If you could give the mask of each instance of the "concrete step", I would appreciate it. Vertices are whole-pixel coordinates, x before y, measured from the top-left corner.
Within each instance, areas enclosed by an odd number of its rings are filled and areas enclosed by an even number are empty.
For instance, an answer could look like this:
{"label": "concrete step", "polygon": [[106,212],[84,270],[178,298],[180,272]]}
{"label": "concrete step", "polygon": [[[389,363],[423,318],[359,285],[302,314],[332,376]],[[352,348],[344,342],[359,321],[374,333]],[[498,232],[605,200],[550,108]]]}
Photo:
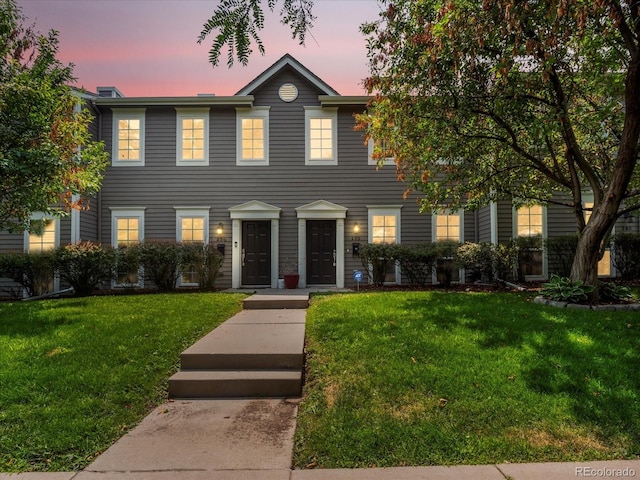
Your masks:
{"label": "concrete step", "polygon": [[302,387],[302,371],[282,370],[263,370],[259,371],[249,370],[219,370],[217,371],[181,371],[172,376],[169,380],[169,398],[220,398],[243,397],[296,397],[301,395]]}
{"label": "concrete step", "polygon": [[183,352],[180,357],[181,369],[186,370],[256,370],[302,369],[304,360],[304,323],[240,323],[243,319],[234,317],[209,333]]}
{"label": "concrete step", "polygon": [[309,294],[289,294],[275,295],[263,294],[255,294],[243,300],[243,309],[306,309],[309,305]]}

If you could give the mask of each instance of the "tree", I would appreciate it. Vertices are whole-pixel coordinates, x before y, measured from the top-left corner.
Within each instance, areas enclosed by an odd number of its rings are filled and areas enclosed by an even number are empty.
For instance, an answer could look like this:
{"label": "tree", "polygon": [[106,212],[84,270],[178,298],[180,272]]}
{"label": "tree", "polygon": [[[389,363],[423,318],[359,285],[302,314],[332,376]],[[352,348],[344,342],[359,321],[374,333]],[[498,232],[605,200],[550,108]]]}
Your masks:
{"label": "tree", "polygon": [[[252,52],[251,43],[255,42],[261,54],[265,54],[265,49],[257,31],[264,29],[264,12],[262,0],[221,0],[214,12],[213,16],[206,22],[198,39],[198,43],[202,43],[209,34],[218,31],[209,53],[210,63],[214,66],[218,65],[222,47],[227,44],[228,48],[227,59],[227,64],[230,68],[234,63],[235,58],[245,66],[248,62],[248,58]],[[300,44],[304,44],[307,32],[313,25],[315,18],[312,14],[313,0],[282,0],[282,8],[280,12],[281,23],[290,27],[292,31],[292,38],[297,38]],[[278,0],[266,0],[267,6],[272,13]]]}
{"label": "tree", "polygon": [[52,30],[46,36],[36,33],[33,26],[24,28],[25,19],[14,0],[0,0],[0,181],[2,192],[0,204],[0,228],[15,231],[38,227],[31,224],[30,215],[36,211],[59,215],[71,208],[82,208],[86,204],[84,200],[77,200],[76,195],[90,195],[99,189],[103,171],[106,166],[107,156],[101,143],[91,141],[88,129],[91,117],[87,110],[79,108],[80,97],[67,85],[73,80],[71,65],[65,66],[56,59],[58,48],[57,32]]}
{"label": "tree", "polygon": [[[559,203],[573,209],[580,237],[570,277],[593,286],[597,280],[597,264],[616,220],[625,213],[640,209],[640,169],[637,165],[640,128],[640,0],[534,0],[523,2],[512,0],[401,0],[384,2],[387,6],[378,20],[362,26],[367,36],[371,75],[366,86],[376,96],[367,113],[359,118],[359,124],[373,139],[379,139],[378,158],[395,157],[399,178],[407,183],[409,191],[418,191],[423,210],[434,211],[444,208],[476,208],[499,199],[512,199],[516,204]],[[583,207],[584,192],[593,192],[593,209]],[[590,219],[585,223],[585,210],[591,210]]]}

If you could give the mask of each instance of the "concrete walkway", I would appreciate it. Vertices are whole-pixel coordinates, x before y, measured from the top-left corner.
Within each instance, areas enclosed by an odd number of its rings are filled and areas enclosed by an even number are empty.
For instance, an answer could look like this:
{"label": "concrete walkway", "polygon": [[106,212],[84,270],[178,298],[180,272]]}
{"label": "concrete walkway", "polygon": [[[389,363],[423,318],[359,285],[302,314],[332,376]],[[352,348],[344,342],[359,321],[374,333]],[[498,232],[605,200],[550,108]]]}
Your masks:
{"label": "concrete walkway", "polygon": [[[137,426],[101,455],[82,472],[0,474],[0,480],[506,480],[560,480],[582,478],[614,479],[629,478],[640,478],[640,460],[625,461],[571,463],[510,464],[448,467],[440,466],[361,469],[341,469],[291,470],[293,445],[298,399],[270,399],[242,398],[236,399],[181,400],[167,402],[154,410]],[[245,322],[251,310],[244,310],[240,318]]]}

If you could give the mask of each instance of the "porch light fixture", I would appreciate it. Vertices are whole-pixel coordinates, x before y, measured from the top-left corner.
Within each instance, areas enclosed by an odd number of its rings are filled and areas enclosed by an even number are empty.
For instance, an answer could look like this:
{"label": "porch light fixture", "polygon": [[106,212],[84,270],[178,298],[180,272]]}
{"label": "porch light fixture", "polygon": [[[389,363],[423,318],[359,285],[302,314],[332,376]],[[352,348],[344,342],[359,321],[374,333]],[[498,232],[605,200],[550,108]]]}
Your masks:
{"label": "porch light fixture", "polygon": [[353,232],[354,234],[358,234],[360,231],[360,227],[358,223],[359,222],[355,222],[354,226],[353,227]]}
{"label": "porch light fixture", "polygon": [[224,230],[223,229],[223,224],[221,223],[217,224],[216,233],[219,237],[220,236],[222,235]]}

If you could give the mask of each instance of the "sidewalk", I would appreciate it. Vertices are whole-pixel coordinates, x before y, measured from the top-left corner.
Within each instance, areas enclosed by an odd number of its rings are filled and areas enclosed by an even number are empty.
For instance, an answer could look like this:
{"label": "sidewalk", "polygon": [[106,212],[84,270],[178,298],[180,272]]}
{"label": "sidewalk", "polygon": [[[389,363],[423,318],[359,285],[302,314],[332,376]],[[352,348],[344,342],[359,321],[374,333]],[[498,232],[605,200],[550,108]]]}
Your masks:
{"label": "sidewalk", "polygon": [[[603,479],[640,478],[640,460],[626,461],[571,463],[510,464],[470,466],[399,467],[393,468],[291,470],[298,399],[271,399],[241,398],[236,399],[184,400],[169,401],[154,410],[137,426],[107,450],[82,472],[0,474],[0,480],[506,480],[560,480],[582,478],[594,478]],[[244,310],[242,314],[245,320],[252,310]]]}

